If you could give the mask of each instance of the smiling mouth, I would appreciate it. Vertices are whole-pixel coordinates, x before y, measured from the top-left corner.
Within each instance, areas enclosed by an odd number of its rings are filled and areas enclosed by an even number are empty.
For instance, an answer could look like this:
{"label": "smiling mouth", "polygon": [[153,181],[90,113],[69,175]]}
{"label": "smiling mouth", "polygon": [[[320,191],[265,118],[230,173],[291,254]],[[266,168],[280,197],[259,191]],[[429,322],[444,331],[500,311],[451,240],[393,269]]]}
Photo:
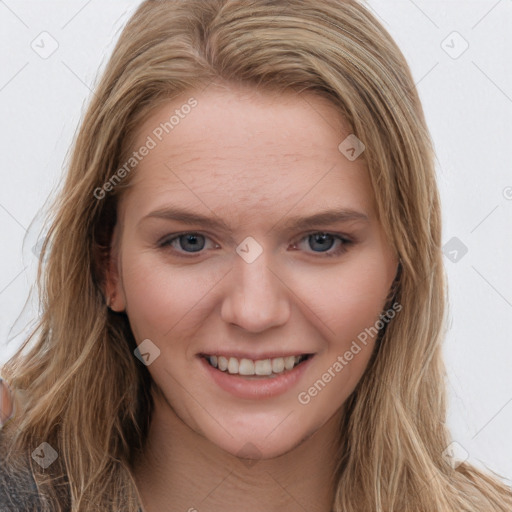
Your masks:
{"label": "smiling mouth", "polygon": [[228,357],[212,355],[201,355],[208,363],[211,366],[222,372],[230,374],[251,377],[276,377],[292,370],[305,361],[313,356],[313,354],[302,354],[294,356],[279,357],[260,360],[255,360],[243,358]]}

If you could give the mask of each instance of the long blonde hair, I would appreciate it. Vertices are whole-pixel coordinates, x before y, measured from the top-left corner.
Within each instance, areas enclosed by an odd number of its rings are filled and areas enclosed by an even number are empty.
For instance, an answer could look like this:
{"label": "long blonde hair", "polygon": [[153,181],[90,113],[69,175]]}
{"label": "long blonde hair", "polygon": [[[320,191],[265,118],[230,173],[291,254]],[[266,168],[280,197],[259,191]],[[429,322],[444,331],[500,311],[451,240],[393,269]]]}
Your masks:
{"label": "long blonde hair", "polygon": [[[414,82],[404,57],[388,33],[362,4],[355,0],[145,0],[124,29],[91,100],[74,144],[65,183],[51,210],[51,225],[42,251],[38,275],[42,315],[36,329],[1,371],[12,388],[24,392],[23,411],[3,429],[2,438],[13,468],[27,460],[49,511],[138,511],[137,493],[130,469],[138,453],[143,451],[153,406],[150,393],[151,381],[148,371],[133,355],[135,344],[126,316],[107,310],[104,295],[105,271],[118,199],[137,169],[99,200],[96,193],[124,163],[138,127],[154,108],[183,92],[197,90],[217,80],[250,85],[271,91],[311,91],[328,99],[341,111],[355,135],[367,145],[364,153],[383,227],[400,256],[401,270],[395,297],[403,308],[386,329],[359,384],[347,402],[337,467],[334,512],[511,511],[512,491],[497,477],[481,472],[467,463],[449,464],[444,454],[451,440],[446,427],[445,374],[441,351],[444,330],[446,294],[441,248],[441,219],[432,145]],[[44,441],[57,451],[58,459],[44,471],[34,464],[29,454]]]}

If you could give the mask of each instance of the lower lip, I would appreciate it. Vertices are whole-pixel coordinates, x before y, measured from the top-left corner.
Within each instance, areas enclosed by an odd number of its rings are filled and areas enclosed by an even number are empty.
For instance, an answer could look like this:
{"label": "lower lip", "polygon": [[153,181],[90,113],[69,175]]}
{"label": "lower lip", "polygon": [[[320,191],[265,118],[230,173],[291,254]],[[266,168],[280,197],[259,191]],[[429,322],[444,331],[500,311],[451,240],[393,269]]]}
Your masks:
{"label": "lower lip", "polygon": [[269,378],[261,377],[254,379],[246,378],[237,374],[231,374],[219,370],[210,365],[204,357],[199,357],[204,368],[219,387],[239,398],[255,400],[268,398],[285,393],[296,385],[299,380],[304,374],[314,357],[313,355],[291,370],[286,371],[278,376]]}

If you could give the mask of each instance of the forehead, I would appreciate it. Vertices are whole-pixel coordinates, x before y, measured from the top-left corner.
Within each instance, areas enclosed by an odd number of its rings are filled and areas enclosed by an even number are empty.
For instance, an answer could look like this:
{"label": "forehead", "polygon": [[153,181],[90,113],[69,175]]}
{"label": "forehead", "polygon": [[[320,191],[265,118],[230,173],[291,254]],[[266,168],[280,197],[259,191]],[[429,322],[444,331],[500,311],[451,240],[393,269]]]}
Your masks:
{"label": "forehead", "polygon": [[182,204],[200,203],[216,211],[236,206],[240,208],[282,212],[293,205],[332,205],[372,210],[373,196],[366,167],[362,157],[351,162],[337,147],[350,133],[350,129],[335,106],[325,98],[312,94],[262,92],[254,89],[210,86],[203,91],[187,93],[173,99],[155,109],[138,130],[133,147],[134,151],[148,143],[152,148],[133,171],[132,184],[126,195],[130,203],[145,212],[150,208],[178,201]]}

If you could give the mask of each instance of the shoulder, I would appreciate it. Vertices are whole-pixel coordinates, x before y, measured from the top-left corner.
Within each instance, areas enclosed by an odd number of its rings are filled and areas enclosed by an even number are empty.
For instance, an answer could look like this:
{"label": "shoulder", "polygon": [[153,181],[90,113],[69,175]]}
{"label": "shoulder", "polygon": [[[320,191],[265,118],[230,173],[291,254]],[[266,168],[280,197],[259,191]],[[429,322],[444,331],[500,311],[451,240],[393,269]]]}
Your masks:
{"label": "shoulder", "polygon": [[5,460],[3,451],[0,449],[0,512],[18,512],[22,511],[31,512],[38,512],[41,508],[41,503],[37,487],[35,481],[29,468],[25,466],[15,468]]}

